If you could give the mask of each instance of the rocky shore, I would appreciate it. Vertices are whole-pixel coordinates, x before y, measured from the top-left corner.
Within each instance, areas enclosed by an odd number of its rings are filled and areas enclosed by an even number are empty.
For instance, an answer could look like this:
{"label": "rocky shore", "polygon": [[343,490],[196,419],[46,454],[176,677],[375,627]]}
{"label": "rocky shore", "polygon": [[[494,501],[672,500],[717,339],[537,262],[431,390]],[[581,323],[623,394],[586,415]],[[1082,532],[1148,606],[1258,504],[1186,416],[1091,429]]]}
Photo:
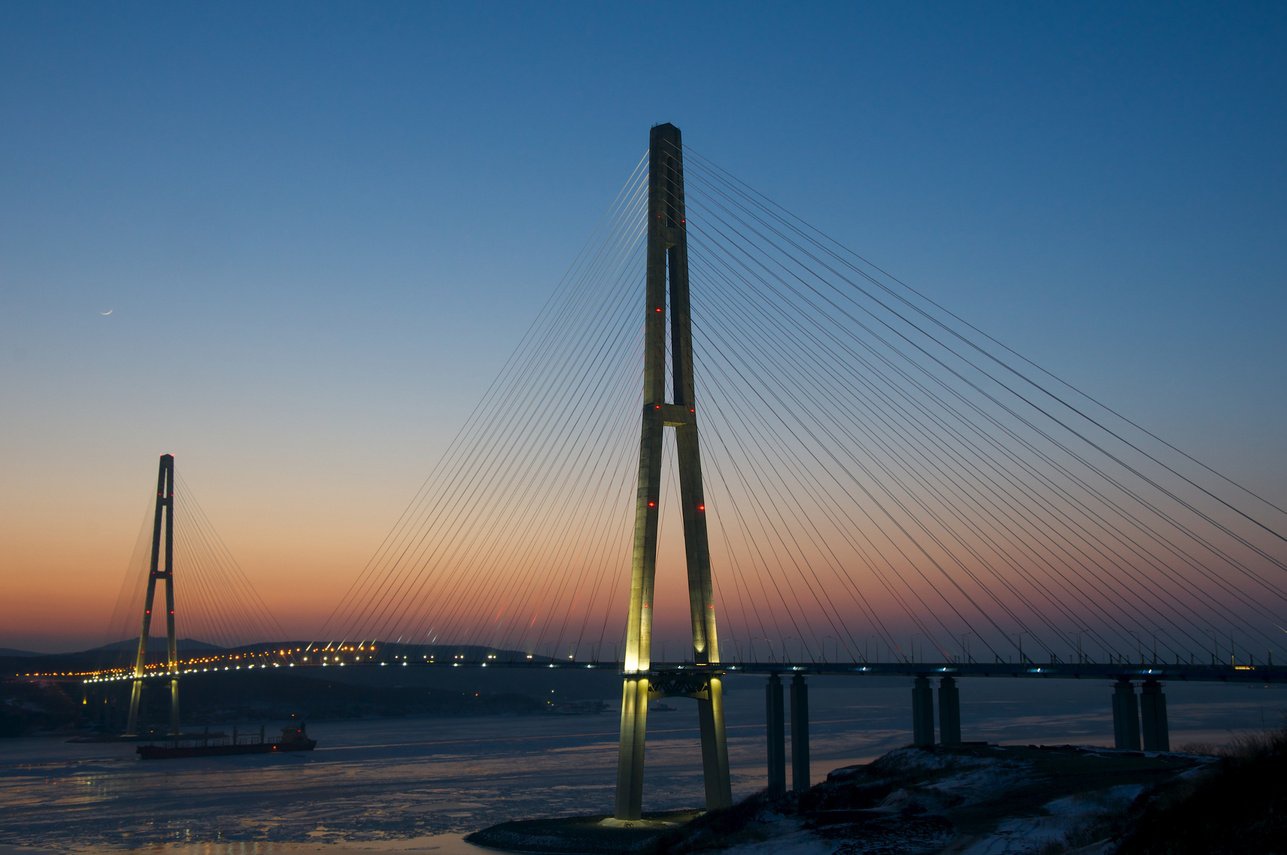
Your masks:
{"label": "rocky shore", "polygon": [[838,769],[807,792],[772,798],[761,792],[728,809],[685,816],[673,813],[626,825],[601,817],[506,823],[469,836],[471,843],[516,852],[568,853],[613,851],[657,853],[731,852],[740,855],[907,855],[945,852],[960,855],[1049,855],[1062,852],[1104,855],[1143,852],[1287,852],[1287,814],[1281,782],[1287,769],[1287,739],[1280,734],[1222,754],[1128,752],[1070,746],[1001,746],[970,744],[954,748],[898,749],[869,764]]}

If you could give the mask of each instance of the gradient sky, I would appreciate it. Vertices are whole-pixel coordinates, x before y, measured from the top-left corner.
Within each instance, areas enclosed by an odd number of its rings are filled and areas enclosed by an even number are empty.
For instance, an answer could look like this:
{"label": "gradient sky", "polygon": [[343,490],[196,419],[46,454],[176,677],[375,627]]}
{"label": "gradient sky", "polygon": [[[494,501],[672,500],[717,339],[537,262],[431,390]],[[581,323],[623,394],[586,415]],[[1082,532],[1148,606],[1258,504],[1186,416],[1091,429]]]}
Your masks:
{"label": "gradient sky", "polygon": [[158,453],[169,451],[232,552],[290,632],[306,635],[362,567],[507,356],[646,147],[650,124],[674,121],[691,147],[1024,353],[1280,503],[1287,501],[1287,239],[1287,7],[1280,3],[1179,4],[67,3],[5,2],[0,17],[0,647],[55,650],[100,643],[149,500]]}

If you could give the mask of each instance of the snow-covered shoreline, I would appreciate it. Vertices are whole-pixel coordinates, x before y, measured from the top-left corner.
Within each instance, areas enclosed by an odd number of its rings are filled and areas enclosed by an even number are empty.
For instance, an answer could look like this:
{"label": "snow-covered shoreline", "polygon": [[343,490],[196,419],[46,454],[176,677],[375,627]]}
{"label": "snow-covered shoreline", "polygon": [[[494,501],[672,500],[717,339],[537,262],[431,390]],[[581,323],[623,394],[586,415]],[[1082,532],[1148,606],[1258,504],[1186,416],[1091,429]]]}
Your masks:
{"label": "snow-covered shoreline", "polygon": [[1032,855],[1048,851],[1109,852],[1106,829],[1123,816],[1140,795],[1159,785],[1210,766],[1215,758],[1194,754],[1124,752],[1077,746],[1002,746],[974,744],[953,749],[898,748],[868,765],[838,769],[808,792],[771,799],[759,795],[734,808],[729,819],[710,814],[667,842],[666,850],[680,852],[715,844],[731,855],[809,855],[949,852],[958,855]]}

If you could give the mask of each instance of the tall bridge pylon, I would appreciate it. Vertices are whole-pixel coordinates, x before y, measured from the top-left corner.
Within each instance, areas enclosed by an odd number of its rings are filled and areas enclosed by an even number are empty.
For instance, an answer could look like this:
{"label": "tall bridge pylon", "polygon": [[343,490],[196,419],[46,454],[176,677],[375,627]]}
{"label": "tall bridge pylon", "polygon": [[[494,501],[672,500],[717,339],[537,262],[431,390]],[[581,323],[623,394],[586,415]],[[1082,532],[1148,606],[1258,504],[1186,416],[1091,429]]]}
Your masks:
{"label": "tall bridge pylon", "polygon": [[[717,634],[699,447],[691,336],[688,265],[681,138],[679,128],[667,123],[652,128],[650,137],[646,259],[646,284],[643,406],[629,610],[625,651],[618,772],[614,817],[621,821],[641,818],[646,722],[650,695],[683,694],[697,699],[707,806],[712,809],[732,804],[720,672]],[[695,670],[689,675],[651,672],[651,642],[664,428],[675,430],[689,592]],[[666,401],[666,350],[667,290],[670,314],[672,401]]]}
{"label": "tall bridge pylon", "polygon": [[[137,733],[138,715],[146,663],[148,643],[157,581],[165,581],[166,594],[167,656],[171,695],[170,728],[172,733],[179,733],[179,674],[175,620],[175,602],[173,568],[174,502],[174,459],[172,454],[165,454],[160,457],[148,581],[135,663],[126,732],[131,735]],[[164,545],[163,564],[161,549]]]}

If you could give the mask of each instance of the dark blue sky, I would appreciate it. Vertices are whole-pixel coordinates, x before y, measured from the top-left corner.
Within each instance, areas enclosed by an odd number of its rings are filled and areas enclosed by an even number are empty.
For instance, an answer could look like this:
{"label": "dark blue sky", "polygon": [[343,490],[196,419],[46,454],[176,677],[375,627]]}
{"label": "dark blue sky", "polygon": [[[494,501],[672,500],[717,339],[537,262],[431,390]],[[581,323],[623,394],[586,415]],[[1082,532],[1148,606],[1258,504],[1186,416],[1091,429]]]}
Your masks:
{"label": "dark blue sky", "polygon": [[[343,523],[360,564],[503,361],[645,148],[651,123],[674,121],[692,147],[939,301],[1222,469],[1285,501],[1287,239],[1287,5],[1266,4],[227,3],[223,4],[7,2],[0,7],[0,380],[5,399],[1,449],[5,552],[36,556],[57,515],[72,512],[131,543],[138,513],[129,502],[124,536],[110,513],[122,484],[145,483],[158,451],[177,450],[218,506],[271,463],[300,541]],[[249,510],[236,526],[270,528]],[[45,556],[50,573],[74,559]],[[79,484],[71,500],[57,485]]]}

